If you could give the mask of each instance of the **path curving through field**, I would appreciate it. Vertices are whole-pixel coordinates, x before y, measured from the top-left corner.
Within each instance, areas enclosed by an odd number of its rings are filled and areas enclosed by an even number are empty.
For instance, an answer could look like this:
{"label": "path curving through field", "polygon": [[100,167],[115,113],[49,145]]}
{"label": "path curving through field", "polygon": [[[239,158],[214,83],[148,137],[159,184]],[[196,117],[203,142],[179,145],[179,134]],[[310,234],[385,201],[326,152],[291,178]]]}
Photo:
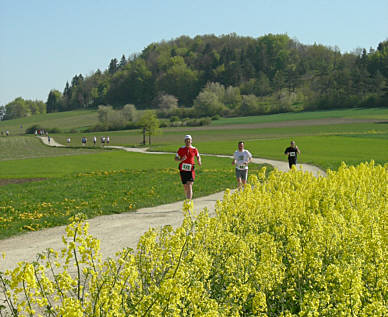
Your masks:
{"label": "path curving through field", "polygon": [[[166,225],[179,226],[183,218],[182,207],[182,201],[148,208],[143,208],[133,212],[100,216],[88,220],[89,226],[89,232],[95,237],[100,240],[101,252],[104,257],[114,256],[116,252],[126,247],[136,248],[138,241],[142,234],[152,227],[160,227]],[[6,256],[4,260],[0,259],[0,271],[4,271],[16,267],[17,263],[21,261],[32,261],[36,260],[36,255],[44,251],[48,248],[59,250],[63,247],[62,238],[65,231],[65,225],[53,228],[45,229],[40,231],[27,233],[6,239],[0,241],[0,253],[4,252]],[[223,199],[224,192],[220,192],[211,195],[193,199],[195,212],[208,208],[209,214],[214,215],[215,206],[217,201]],[[257,158],[253,158],[253,162],[258,164],[267,163],[282,171],[288,171],[288,163],[286,162]],[[147,152],[147,149],[141,148],[129,148],[118,146],[109,146],[109,148],[114,148],[132,152],[138,152],[150,154],[172,154],[165,152]],[[302,170],[310,172],[317,176],[325,176],[325,172],[314,166],[306,164],[299,164]],[[47,137],[40,137],[43,143],[52,146],[64,146],[51,139],[49,144]],[[216,156],[232,158],[231,156],[221,155]]]}

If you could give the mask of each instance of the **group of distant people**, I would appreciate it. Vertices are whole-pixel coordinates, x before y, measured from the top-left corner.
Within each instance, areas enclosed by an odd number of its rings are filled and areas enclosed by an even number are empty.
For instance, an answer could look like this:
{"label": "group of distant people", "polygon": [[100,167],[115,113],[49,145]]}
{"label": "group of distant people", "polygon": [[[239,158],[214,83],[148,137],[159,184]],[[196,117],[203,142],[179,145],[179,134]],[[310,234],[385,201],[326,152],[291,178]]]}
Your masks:
{"label": "group of distant people", "polygon": [[[193,195],[193,185],[195,178],[195,158],[199,166],[202,166],[201,158],[198,149],[192,146],[192,139],[191,135],[186,135],[184,139],[185,145],[179,148],[175,156],[176,161],[180,162],[178,167],[180,172],[180,177],[183,185],[186,198],[191,200]],[[252,160],[252,154],[244,148],[244,141],[240,141],[238,144],[238,149],[234,152],[232,164],[235,165],[235,173],[239,189],[242,189],[246,184],[248,176],[248,165]],[[289,168],[297,164],[297,156],[301,153],[295,141],[291,141],[290,146],[285,149],[284,153],[288,158]]]}
{"label": "group of distant people", "polygon": [[48,131],[47,131],[43,129],[39,129],[34,131],[35,136],[42,136],[46,135],[46,136],[48,135]]}
{"label": "group of distant people", "polygon": [[9,132],[7,129],[4,133],[4,131],[1,131],[1,136],[6,135],[4,136],[9,136]]}
{"label": "group of distant people", "polygon": [[[101,136],[100,140],[102,145],[107,144],[111,143],[110,142],[110,138],[109,136],[105,137],[106,136]],[[84,135],[81,139],[81,142],[83,146],[86,146],[88,140]],[[97,143],[97,138],[95,135],[92,140],[93,144],[96,145]],[[71,141],[70,137],[68,138],[67,139],[67,143],[70,143]]]}

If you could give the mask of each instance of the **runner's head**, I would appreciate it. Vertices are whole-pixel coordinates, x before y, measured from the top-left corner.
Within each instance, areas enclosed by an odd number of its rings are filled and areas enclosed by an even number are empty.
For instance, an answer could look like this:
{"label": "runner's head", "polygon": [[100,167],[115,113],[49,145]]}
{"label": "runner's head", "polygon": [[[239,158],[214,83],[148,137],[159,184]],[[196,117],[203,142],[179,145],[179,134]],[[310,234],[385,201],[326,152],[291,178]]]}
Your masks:
{"label": "runner's head", "polygon": [[238,143],[238,147],[239,151],[243,151],[244,149],[244,142],[243,141],[239,141]]}
{"label": "runner's head", "polygon": [[184,141],[185,141],[186,146],[190,146],[192,142],[192,139],[191,135],[185,135]]}
{"label": "runner's head", "polygon": [[294,149],[295,145],[295,141],[292,140],[291,143],[291,147],[293,147]]}

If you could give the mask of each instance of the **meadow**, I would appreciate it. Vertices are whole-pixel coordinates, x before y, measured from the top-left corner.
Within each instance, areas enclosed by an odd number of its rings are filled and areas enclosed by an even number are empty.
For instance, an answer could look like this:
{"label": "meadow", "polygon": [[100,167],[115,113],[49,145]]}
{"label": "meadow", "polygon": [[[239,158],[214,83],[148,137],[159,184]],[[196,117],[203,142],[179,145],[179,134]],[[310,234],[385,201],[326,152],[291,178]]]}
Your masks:
{"label": "meadow", "polygon": [[[174,151],[183,144],[182,136],[188,133],[192,134],[194,144],[202,153],[217,154],[232,154],[239,140],[245,140],[246,148],[250,149],[254,156],[273,159],[285,159],[283,152],[293,138],[302,150],[302,154],[299,158],[299,163],[309,163],[319,166],[324,169],[337,169],[343,161],[352,164],[373,160],[383,165],[387,160],[388,120],[388,111],[385,107],[378,109],[354,109],[278,114],[262,116],[234,118],[223,118],[212,122],[212,125],[204,127],[168,128],[161,129],[160,133],[152,138],[151,151]],[[76,148],[80,146],[81,136],[86,135],[90,141],[95,134],[98,139],[103,135],[110,135],[111,145],[119,145],[136,147],[141,146],[142,137],[138,130],[114,131],[101,133],[79,134],[73,134],[75,142],[69,145]],[[65,144],[68,134],[59,134],[54,137],[61,143]],[[99,142],[96,147],[102,147]]]}
{"label": "meadow", "polygon": [[372,108],[366,109],[357,108],[355,109],[341,109],[337,110],[315,111],[296,112],[257,116],[242,117],[230,118],[220,118],[219,120],[213,121],[213,125],[243,124],[254,123],[279,122],[287,121],[292,120],[315,120],[332,118],[375,119],[381,119],[386,120],[388,117],[388,109],[384,108]]}
{"label": "meadow", "polygon": [[[183,189],[180,180],[177,165],[172,155],[152,155],[114,150],[95,154],[59,157],[48,157],[20,160],[0,161],[0,178],[48,178],[41,181],[0,186],[1,203],[0,208],[0,239],[24,232],[37,230],[69,223],[69,218],[80,212],[85,214],[89,218],[105,214],[120,213],[177,201],[184,199]],[[194,196],[198,197],[207,195],[236,186],[231,160],[227,159],[211,157],[203,157],[203,166],[196,169],[197,180],[194,186]],[[252,173],[261,167],[257,165],[252,165]]]}
{"label": "meadow", "polygon": [[[298,163],[309,163],[320,167],[325,170],[328,169],[337,170],[343,161],[350,165],[357,165],[361,162],[369,161],[373,160],[377,163],[383,165],[388,161],[388,134],[385,135],[377,134],[374,138],[373,135],[353,135],[339,136],[335,135],[307,136],[298,136],[294,138],[301,152],[298,158]],[[284,153],[285,148],[289,146],[290,138],[282,138],[247,140],[244,147],[249,150],[254,157],[263,157],[278,160],[286,160]],[[203,153],[214,153],[218,154],[231,155],[234,148],[237,148],[237,140],[232,141],[202,142],[197,143],[199,148]],[[170,145],[157,147],[158,150],[168,151],[172,151],[175,147]]]}
{"label": "meadow", "polygon": [[[31,126],[37,124],[47,128],[58,128],[68,134],[84,133],[82,132],[98,123],[98,116],[96,110],[77,110],[71,111],[36,115],[12,120],[0,121],[0,131],[9,131],[11,135],[20,135],[24,134],[25,130]],[[212,122],[210,127],[214,127],[227,125],[246,124],[255,124],[276,122],[310,120],[319,120],[337,118],[360,119],[375,119],[388,120],[388,110],[385,108],[366,108],[357,109],[346,109],[322,111],[314,111],[287,113],[257,116],[226,118],[221,118]],[[129,134],[136,134],[139,132],[133,131]],[[106,132],[97,133],[105,136]],[[172,130],[179,130],[177,127]],[[182,131],[186,128],[181,128]]]}
{"label": "meadow", "polygon": [[95,125],[98,121],[97,110],[77,110],[75,111],[61,112],[35,115],[11,120],[0,121],[0,130],[5,132],[7,129],[10,133],[10,135],[23,135],[26,129],[34,125],[39,125],[45,128],[57,128],[61,130],[70,131],[72,130],[79,131],[87,127]]}
{"label": "meadow", "polygon": [[[135,209],[180,200],[184,197],[173,155],[152,155],[104,149],[99,142],[95,147],[90,141],[93,136],[110,135],[111,145],[140,146],[141,134],[136,130],[87,134],[78,133],[68,134],[52,134],[53,139],[67,146],[60,148],[44,146],[40,140],[33,136],[13,136],[0,138],[0,179],[6,183],[8,179],[41,179],[39,182],[6,185],[0,188],[2,215],[0,237],[4,238],[20,232],[64,224],[71,215],[81,210],[91,217],[101,214],[130,211]],[[151,151],[164,151],[175,152],[183,143],[182,137],[187,133],[192,134],[195,146],[203,153],[232,155],[237,146],[237,142],[242,139],[246,142],[246,147],[256,157],[285,160],[284,150],[289,144],[290,139],[295,139],[302,152],[297,162],[317,165],[324,169],[337,170],[343,160],[350,165],[372,160],[384,166],[388,157],[388,124],[372,122],[370,118],[381,121],[388,119],[388,109],[346,110],[283,114],[257,117],[220,119],[208,127],[163,129],[159,135],[154,136]],[[198,169],[198,181],[195,185],[196,197],[235,187],[233,172],[230,160],[203,156],[204,166]],[[50,120],[60,120],[67,118],[63,126],[76,129],[87,125],[87,120],[81,120],[87,113],[81,112],[77,122],[73,117],[77,112],[64,114],[50,114]],[[330,118],[344,118],[351,121],[340,124],[336,121],[330,122]],[[82,147],[80,140],[84,134],[89,140],[87,147]],[[70,134],[72,139],[70,146],[65,141]],[[49,120],[44,117],[27,120]],[[311,124],[312,119],[323,119]],[[16,126],[21,122],[5,124]],[[291,127],[281,125],[292,122]],[[251,166],[252,171],[258,167]]]}
{"label": "meadow", "polygon": [[[33,158],[60,157],[64,156],[75,155],[89,154],[94,152],[96,153],[101,151],[97,149],[93,150],[90,149],[80,148],[48,147],[43,145],[41,140],[34,136],[9,136],[7,137],[0,137],[0,161],[20,160],[24,159]],[[22,168],[23,163],[22,162],[18,168]],[[0,172],[4,171],[3,167]]]}

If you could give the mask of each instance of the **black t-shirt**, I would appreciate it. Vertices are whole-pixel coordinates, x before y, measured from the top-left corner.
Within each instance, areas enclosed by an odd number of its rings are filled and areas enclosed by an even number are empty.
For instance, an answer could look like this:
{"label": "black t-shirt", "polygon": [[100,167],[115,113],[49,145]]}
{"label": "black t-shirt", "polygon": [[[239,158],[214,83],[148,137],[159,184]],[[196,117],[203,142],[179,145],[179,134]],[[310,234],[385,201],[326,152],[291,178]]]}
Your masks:
{"label": "black t-shirt", "polygon": [[296,162],[298,151],[299,150],[295,147],[296,148],[290,147],[286,148],[286,149],[284,153],[286,154],[290,154],[288,156],[288,160],[291,161]]}

